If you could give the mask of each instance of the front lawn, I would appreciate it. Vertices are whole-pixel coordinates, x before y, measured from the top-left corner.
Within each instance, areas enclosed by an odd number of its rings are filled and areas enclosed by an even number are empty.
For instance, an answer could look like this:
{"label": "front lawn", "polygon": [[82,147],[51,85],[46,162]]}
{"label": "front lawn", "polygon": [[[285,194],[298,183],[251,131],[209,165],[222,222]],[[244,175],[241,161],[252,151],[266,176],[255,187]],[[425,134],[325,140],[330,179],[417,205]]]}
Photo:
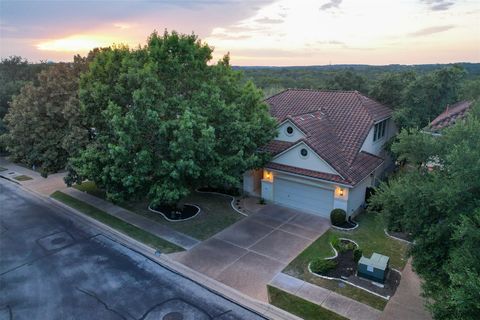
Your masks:
{"label": "front lawn", "polygon": [[200,207],[201,211],[197,216],[190,220],[170,222],[164,219],[162,215],[148,210],[148,202],[140,202],[121,205],[129,210],[146,217],[192,237],[201,240],[205,240],[243,218],[244,216],[233,210],[230,203],[232,198],[220,195],[192,192],[183,202],[194,204]]}
{"label": "front lawn", "polygon": [[334,229],[330,229],[307,248],[286,267],[283,272],[298,278],[323,287],[349,297],[383,311],[387,301],[358,288],[348,285],[344,285],[338,281],[323,279],[313,275],[308,270],[308,264],[315,258],[332,256],[334,253],[330,246],[329,242],[332,236],[335,235],[353,240],[359,244],[364,256],[370,256],[374,252],[386,255],[390,257],[390,267],[401,270],[405,265],[408,245],[403,242],[395,240],[386,236],[383,230],[383,224],[379,216],[371,213],[362,213],[356,220],[361,224],[358,228],[352,231],[342,231]]}
{"label": "front lawn", "polygon": [[267,286],[269,299],[269,302],[273,305],[295,315],[307,320],[345,320],[347,319],[331,311],[313,303],[293,295],[274,287]]}
{"label": "front lawn", "polygon": [[183,249],[169,242],[147,232],[116,217],[113,216],[86,203],[59,191],[55,191],[51,196],[53,198],[107,225],[149,246],[158,250],[163,253],[169,253],[183,251]]}
{"label": "front lawn", "polygon": [[[118,205],[152,220],[166,225],[171,228],[197,239],[202,240],[209,238],[232,224],[242,219],[244,216],[233,210],[230,203],[232,198],[226,196],[204,193],[194,192],[186,198],[183,202],[194,204],[201,208],[201,212],[194,218],[190,220],[170,222],[164,219],[162,215],[148,210],[148,202],[142,201],[127,203],[119,203]],[[73,186],[79,190],[83,191],[95,196],[105,199],[105,192],[97,188],[94,183],[89,181]]]}

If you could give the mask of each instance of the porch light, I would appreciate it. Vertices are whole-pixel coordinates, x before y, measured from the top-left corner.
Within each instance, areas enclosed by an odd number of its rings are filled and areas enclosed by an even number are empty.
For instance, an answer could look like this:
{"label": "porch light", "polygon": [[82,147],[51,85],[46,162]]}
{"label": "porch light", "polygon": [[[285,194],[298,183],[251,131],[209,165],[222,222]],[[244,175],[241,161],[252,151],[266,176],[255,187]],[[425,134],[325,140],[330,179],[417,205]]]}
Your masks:
{"label": "porch light", "polygon": [[342,198],[346,195],[345,188],[339,187],[341,186],[336,186],[335,191],[335,196],[338,198]]}
{"label": "porch light", "polygon": [[271,181],[273,181],[273,176],[272,172],[265,170],[264,171],[264,180]]}
{"label": "porch light", "polygon": [[339,188],[339,196],[343,197],[344,196],[344,192],[343,188]]}

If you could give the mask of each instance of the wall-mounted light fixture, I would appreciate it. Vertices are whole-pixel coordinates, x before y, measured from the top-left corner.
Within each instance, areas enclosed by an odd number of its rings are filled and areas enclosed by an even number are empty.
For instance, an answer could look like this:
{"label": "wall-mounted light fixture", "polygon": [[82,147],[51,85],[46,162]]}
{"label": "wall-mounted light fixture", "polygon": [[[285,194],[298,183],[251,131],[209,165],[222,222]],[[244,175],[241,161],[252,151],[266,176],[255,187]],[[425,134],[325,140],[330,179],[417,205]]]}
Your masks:
{"label": "wall-mounted light fixture", "polygon": [[273,173],[269,171],[265,170],[264,169],[263,175],[263,179],[269,181],[273,181]]}
{"label": "wall-mounted light fixture", "polygon": [[343,188],[339,188],[339,196],[343,197],[344,196],[344,192]]}

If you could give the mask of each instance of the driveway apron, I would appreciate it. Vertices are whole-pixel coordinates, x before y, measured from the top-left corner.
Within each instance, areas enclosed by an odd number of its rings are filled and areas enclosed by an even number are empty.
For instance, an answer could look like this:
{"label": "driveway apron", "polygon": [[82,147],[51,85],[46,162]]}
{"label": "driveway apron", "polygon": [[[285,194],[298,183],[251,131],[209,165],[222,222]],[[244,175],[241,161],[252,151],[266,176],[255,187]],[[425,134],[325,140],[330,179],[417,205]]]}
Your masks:
{"label": "driveway apron", "polygon": [[266,285],[292,260],[330,227],[330,222],[325,218],[274,205],[267,205],[257,213],[247,217],[186,252],[173,254],[172,258],[191,268],[234,288],[249,296],[262,301],[268,301]]}

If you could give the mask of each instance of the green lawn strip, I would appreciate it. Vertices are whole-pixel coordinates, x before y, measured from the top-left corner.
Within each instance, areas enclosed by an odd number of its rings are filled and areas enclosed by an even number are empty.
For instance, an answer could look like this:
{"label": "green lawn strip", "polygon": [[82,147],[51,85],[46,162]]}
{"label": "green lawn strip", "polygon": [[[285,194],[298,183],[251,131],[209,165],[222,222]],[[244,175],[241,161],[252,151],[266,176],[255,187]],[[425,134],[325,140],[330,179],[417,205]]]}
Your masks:
{"label": "green lawn strip", "polygon": [[365,256],[369,256],[374,252],[384,254],[390,257],[390,266],[402,270],[406,262],[406,257],[408,245],[400,241],[395,240],[388,237],[384,234],[382,222],[377,215],[364,213],[359,216],[357,220],[361,224],[358,228],[352,231],[341,231],[332,228],[314,242],[292,261],[283,271],[288,274],[303,280],[323,287],[371,306],[380,310],[383,310],[387,302],[386,300],[355,287],[347,284],[344,288],[339,287],[339,281],[323,279],[312,274],[308,270],[308,263],[317,257],[328,257],[333,255],[334,253],[329,244],[331,237],[335,235],[353,240],[358,243]]}
{"label": "green lawn strip", "polygon": [[0,172],[5,171],[9,170],[8,169],[3,167],[0,167]]}
{"label": "green lawn strip", "polygon": [[24,181],[30,180],[34,179],[26,175],[20,175],[13,178],[18,181]]}
{"label": "green lawn strip", "polygon": [[[226,196],[194,192],[184,199],[183,202],[198,205],[202,210],[200,214],[192,220],[171,222],[166,220],[162,215],[148,210],[148,201],[139,201],[128,203],[119,203],[118,205],[124,208],[154,221],[165,225],[175,230],[200,240],[205,240],[243,218],[244,217],[231,208],[231,198]],[[84,191],[100,198],[105,199],[105,192],[97,188],[93,182],[86,181],[79,185],[74,186],[77,190]]]}
{"label": "green lawn strip", "polygon": [[131,237],[145,244],[158,250],[163,253],[170,253],[184,250],[174,244],[162,239],[147,232],[118,218],[115,217],[84,202],[59,191],[55,191],[51,196],[53,198],[73,208],[78,210],[87,215]]}
{"label": "green lawn strip", "polygon": [[345,320],[348,319],[320,306],[308,301],[274,287],[267,286],[270,303],[275,306],[295,315],[307,320]]}

